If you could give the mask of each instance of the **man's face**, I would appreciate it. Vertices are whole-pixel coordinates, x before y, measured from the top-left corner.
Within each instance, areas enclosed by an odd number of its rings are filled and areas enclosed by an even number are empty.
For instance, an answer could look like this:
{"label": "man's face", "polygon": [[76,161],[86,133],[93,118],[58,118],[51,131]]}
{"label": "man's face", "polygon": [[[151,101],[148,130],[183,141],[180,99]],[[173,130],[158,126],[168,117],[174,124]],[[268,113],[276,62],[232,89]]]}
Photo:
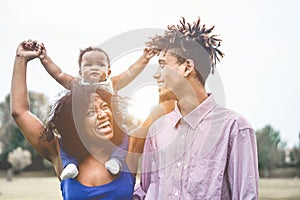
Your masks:
{"label": "man's face", "polygon": [[170,52],[161,52],[159,56],[159,66],[156,72],[153,76],[156,79],[159,89],[160,98],[172,100],[172,99],[176,99],[176,91],[180,90],[181,86],[182,83],[186,83],[186,82],[183,75],[184,73],[185,67],[185,63],[181,64],[177,64],[177,58],[173,56],[174,55]]}
{"label": "man's face", "polygon": [[92,83],[96,83],[98,82],[105,81],[110,73],[109,65],[105,54],[99,51],[90,51],[85,53],[82,57],[81,70],[81,74],[85,82]]}

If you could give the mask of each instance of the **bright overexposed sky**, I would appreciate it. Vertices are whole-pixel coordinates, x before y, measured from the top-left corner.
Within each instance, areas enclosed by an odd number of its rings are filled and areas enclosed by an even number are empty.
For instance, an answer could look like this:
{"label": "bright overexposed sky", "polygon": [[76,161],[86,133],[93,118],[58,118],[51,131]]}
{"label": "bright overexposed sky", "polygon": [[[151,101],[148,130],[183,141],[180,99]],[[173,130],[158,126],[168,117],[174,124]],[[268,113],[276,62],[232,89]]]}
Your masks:
{"label": "bright overexposed sky", "polygon": [[[119,34],[137,29],[152,28],[164,29],[168,24],[177,24],[181,16],[185,16],[187,21],[195,21],[199,15],[203,23],[209,26],[216,25],[214,32],[223,40],[221,48],[226,55],[217,66],[225,97],[224,105],[240,113],[247,118],[256,130],[262,128],[268,123],[280,132],[282,140],[288,142],[289,146],[297,145],[300,128],[299,118],[300,108],[299,104],[300,100],[299,84],[300,62],[298,55],[300,43],[299,12],[300,3],[296,0],[281,1],[277,0],[231,0],[225,1],[217,0],[203,1],[205,0],[165,1],[154,0],[142,1],[138,0],[124,1],[111,0],[107,1],[92,0],[78,1],[63,1],[55,0],[47,1],[29,0],[25,1],[17,0],[2,0],[0,4],[0,48],[0,82],[0,102],[10,91],[10,84],[15,53],[18,44],[22,41],[28,39],[35,39],[44,43],[52,59],[66,72],[75,76],[78,72],[77,61],[79,49],[89,46],[97,46]],[[47,74],[38,60],[30,61],[28,69],[28,89],[43,92],[51,98],[63,89]],[[144,101],[136,105],[141,110],[154,95],[150,86],[146,84],[147,92],[140,94],[136,91],[137,103],[144,97]],[[120,60],[112,64],[112,71],[116,74],[127,67],[139,56],[134,52],[130,60],[121,65]],[[119,42],[120,47],[114,46],[117,50],[130,41]]]}

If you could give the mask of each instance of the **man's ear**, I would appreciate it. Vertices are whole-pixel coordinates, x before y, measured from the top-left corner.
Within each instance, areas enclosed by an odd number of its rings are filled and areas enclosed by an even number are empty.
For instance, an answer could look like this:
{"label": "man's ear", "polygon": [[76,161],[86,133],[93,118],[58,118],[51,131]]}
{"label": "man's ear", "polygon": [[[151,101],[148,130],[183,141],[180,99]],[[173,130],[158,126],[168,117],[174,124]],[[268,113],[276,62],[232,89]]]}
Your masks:
{"label": "man's ear", "polygon": [[108,76],[110,76],[111,72],[110,67],[108,70]]}
{"label": "man's ear", "polygon": [[185,62],[185,68],[184,77],[187,77],[190,73],[191,75],[191,73],[194,69],[194,61],[190,59],[187,59]]}
{"label": "man's ear", "polygon": [[82,72],[83,71],[79,70],[79,75],[82,76]]}

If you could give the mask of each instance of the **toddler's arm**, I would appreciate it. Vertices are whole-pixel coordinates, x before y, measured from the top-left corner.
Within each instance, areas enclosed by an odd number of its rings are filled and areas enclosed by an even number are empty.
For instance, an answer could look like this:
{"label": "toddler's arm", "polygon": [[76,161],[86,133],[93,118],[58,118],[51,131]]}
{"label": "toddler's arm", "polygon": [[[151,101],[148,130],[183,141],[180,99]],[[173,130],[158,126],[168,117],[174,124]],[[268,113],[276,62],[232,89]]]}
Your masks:
{"label": "toddler's arm", "polygon": [[59,83],[65,88],[70,90],[72,87],[73,82],[75,79],[76,78],[72,76],[63,72],[59,66],[57,66],[47,54],[46,48],[45,48],[43,43],[41,44],[40,44],[42,51],[40,55],[39,54],[39,58],[42,64],[48,73]]}
{"label": "toddler's arm", "polygon": [[145,48],[142,56],[133,64],[129,67],[129,69],[122,73],[118,75],[111,78],[112,83],[113,85],[114,91],[116,91],[116,92],[121,89],[127,85],[138,76],[138,75],[145,67],[153,56],[157,54],[154,50],[147,48]]}

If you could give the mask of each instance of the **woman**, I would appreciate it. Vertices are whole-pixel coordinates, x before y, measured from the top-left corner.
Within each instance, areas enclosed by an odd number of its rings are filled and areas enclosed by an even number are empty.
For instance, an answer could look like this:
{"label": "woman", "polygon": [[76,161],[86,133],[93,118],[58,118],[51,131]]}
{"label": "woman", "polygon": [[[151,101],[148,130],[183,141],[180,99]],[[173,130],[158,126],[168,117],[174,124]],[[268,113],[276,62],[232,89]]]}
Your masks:
{"label": "woman", "polygon": [[132,196],[135,179],[131,173],[125,171],[116,176],[110,174],[105,168],[104,164],[109,158],[114,146],[119,144],[121,132],[115,124],[112,115],[110,102],[112,97],[110,93],[102,89],[97,89],[88,87],[79,89],[75,87],[74,91],[68,93],[59,100],[53,111],[50,121],[44,126],[40,120],[29,111],[28,94],[26,83],[26,74],[27,62],[35,58],[41,53],[39,49],[31,50],[28,46],[29,41],[24,41],[18,47],[15,60],[12,80],[11,95],[11,111],[13,117],[23,134],[29,142],[39,153],[53,164],[56,173],[59,178],[62,168],[59,150],[60,142],[59,136],[64,141],[63,145],[68,153],[76,157],[79,162],[79,169],[80,173],[76,179],[67,179],[61,182],[61,188],[64,199],[132,199]]}

